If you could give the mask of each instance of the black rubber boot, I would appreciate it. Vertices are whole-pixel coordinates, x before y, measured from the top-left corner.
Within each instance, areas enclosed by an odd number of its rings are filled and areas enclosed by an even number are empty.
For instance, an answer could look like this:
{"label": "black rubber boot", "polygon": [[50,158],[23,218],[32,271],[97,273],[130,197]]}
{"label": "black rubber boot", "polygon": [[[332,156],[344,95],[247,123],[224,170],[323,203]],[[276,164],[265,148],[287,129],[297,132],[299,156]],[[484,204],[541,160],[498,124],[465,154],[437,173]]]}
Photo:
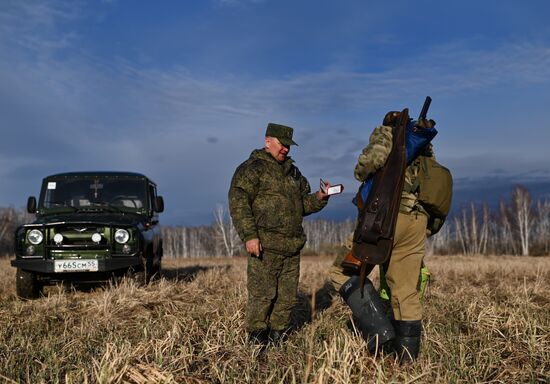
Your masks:
{"label": "black rubber boot", "polygon": [[359,276],[353,276],[342,285],[339,292],[350,308],[356,320],[357,326],[366,342],[370,352],[374,353],[381,350],[383,345],[395,338],[395,332],[391,323],[386,314],[386,309],[372,283],[369,279],[366,279],[362,297],[359,285]]}
{"label": "black rubber boot", "polygon": [[393,343],[395,352],[396,352],[399,359],[400,364],[404,364],[412,362],[417,359],[420,349],[422,324],[420,320],[415,320],[411,321],[394,321],[394,325],[396,333],[396,336]]}
{"label": "black rubber boot", "polygon": [[288,336],[289,330],[270,330],[269,335],[269,341],[275,344],[280,344],[286,341],[286,340]]}
{"label": "black rubber boot", "polygon": [[390,321],[393,325],[394,317],[392,305],[390,300],[383,299],[381,298],[380,300],[384,309],[386,316]]}
{"label": "black rubber boot", "polygon": [[258,330],[250,331],[248,334],[248,340],[250,344],[265,346],[268,344],[269,340],[269,330],[265,329],[263,330]]}

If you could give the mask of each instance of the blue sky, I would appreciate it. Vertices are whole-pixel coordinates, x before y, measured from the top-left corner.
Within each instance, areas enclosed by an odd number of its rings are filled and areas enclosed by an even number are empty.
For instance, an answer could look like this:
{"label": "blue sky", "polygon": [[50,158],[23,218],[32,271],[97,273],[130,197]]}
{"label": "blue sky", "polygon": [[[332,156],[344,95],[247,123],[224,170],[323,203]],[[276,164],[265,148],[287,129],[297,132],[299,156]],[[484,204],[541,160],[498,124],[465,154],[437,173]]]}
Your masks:
{"label": "blue sky", "polygon": [[353,179],[354,163],[370,132],[388,110],[407,108],[416,116],[426,95],[433,97],[430,114],[438,123],[439,134],[434,141],[438,159],[452,170],[458,185],[498,178],[521,180],[550,180],[550,118],[545,115],[550,106],[550,24],[546,23],[550,8],[549,1],[392,1],[390,5],[375,1],[281,0],[114,1],[4,1],[0,2],[0,206],[24,207],[27,195],[38,195],[41,178],[49,174],[77,170],[127,170],[145,173],[155,180],[166,201],[165,223],[194,225],[210,223],[215,204],[224,204],[233,170],[255,149],[262,146],[265,127],[269,121],[295,126],[295,141],[300,144],[290,152],[299,167],[315,187],[320,176],[343,184],[352,192],[358,185]]}

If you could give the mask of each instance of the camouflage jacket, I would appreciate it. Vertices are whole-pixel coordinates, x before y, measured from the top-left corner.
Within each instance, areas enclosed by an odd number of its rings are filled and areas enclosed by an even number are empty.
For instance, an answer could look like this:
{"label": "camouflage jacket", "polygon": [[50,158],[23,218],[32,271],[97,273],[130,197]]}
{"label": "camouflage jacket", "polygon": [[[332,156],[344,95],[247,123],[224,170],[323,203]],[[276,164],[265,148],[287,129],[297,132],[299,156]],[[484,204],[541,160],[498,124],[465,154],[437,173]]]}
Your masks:
{"label": "camouflage jacket", "polygon": [[[359,156],[357,165],[356,165],[354,174],[356,179],[362,182],[384,165],[392,149],[392,132],[390,127],[382,125],[374,129],[369,139],[368,145],[364,148]],[[428,214],[419,202],[416,194],[411,192],[414,180],[415,180],[419,170],[419,160],[416,159],[406,168],[404,186],[402,193],[400,207],[400,212],[405,213],[410,213],[414,211],[420,212],[426,215]]]}
{"label": "camouflage jacket", "polygon": [[318,200],[315,193],[311,193],[310,185],[307,180],[293,163],[295,162],[288,156],[281,164],[277,161],[267,152],[263,149],[253,150],[249,159],[242,163],[236,170],[232,180],[229,192],[229,207],[233,223],[240,237],[244,242],[256,238],[260,239],[263,249],[285,255],[297,254],[305,244],[306,238],[302,225],[303,216],[319,211],[328,203]]}

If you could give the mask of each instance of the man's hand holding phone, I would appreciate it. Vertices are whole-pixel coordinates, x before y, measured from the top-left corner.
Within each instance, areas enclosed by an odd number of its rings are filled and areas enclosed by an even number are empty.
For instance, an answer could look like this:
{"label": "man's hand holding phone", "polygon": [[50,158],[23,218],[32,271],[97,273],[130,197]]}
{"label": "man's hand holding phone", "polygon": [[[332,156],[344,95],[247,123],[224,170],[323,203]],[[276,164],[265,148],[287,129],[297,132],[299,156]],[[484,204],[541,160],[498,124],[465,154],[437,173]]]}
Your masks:
{"label": "man's hand holding phone", "polygon": [[330,182],[320,179],[320,191],[325,195],[330,196],[336,194],[338,194],[343,192],[344,188],[342,184],[331,185]]}

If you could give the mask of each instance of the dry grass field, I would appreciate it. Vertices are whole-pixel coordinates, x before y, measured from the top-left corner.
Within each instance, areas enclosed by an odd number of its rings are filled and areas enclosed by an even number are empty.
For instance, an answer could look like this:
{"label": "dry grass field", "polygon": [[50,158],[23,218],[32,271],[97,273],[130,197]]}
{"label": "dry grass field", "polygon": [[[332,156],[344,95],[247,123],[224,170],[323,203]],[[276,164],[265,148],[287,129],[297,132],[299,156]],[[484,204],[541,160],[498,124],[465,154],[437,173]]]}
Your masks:
{"label": "dry grass field", "polygon": [[59,287],[47,288],[46,297],[28,303],[16,299],[14,289],[14,270],[7,259],[0,259],[0,381],[35,383],[429,383],[550,383],[550,258],[512,257],[432,257],[426,258],[433,277],[426,299],[423,342],[420,360],[409,366],[397,366],[391,356],[368,356],[363,341],[348,329],[350,313],[337,296],[332,299],[325,284],[331,259],[320,257],[303,257],[299,301],[293,320],[301,326],[284,345],[271,347],[264,353],[247,345],[243,326],[246,297],[245,259],[205,259],[166,261],[163,279],[146,287],[138,287],[131,281],[84,291]]}

